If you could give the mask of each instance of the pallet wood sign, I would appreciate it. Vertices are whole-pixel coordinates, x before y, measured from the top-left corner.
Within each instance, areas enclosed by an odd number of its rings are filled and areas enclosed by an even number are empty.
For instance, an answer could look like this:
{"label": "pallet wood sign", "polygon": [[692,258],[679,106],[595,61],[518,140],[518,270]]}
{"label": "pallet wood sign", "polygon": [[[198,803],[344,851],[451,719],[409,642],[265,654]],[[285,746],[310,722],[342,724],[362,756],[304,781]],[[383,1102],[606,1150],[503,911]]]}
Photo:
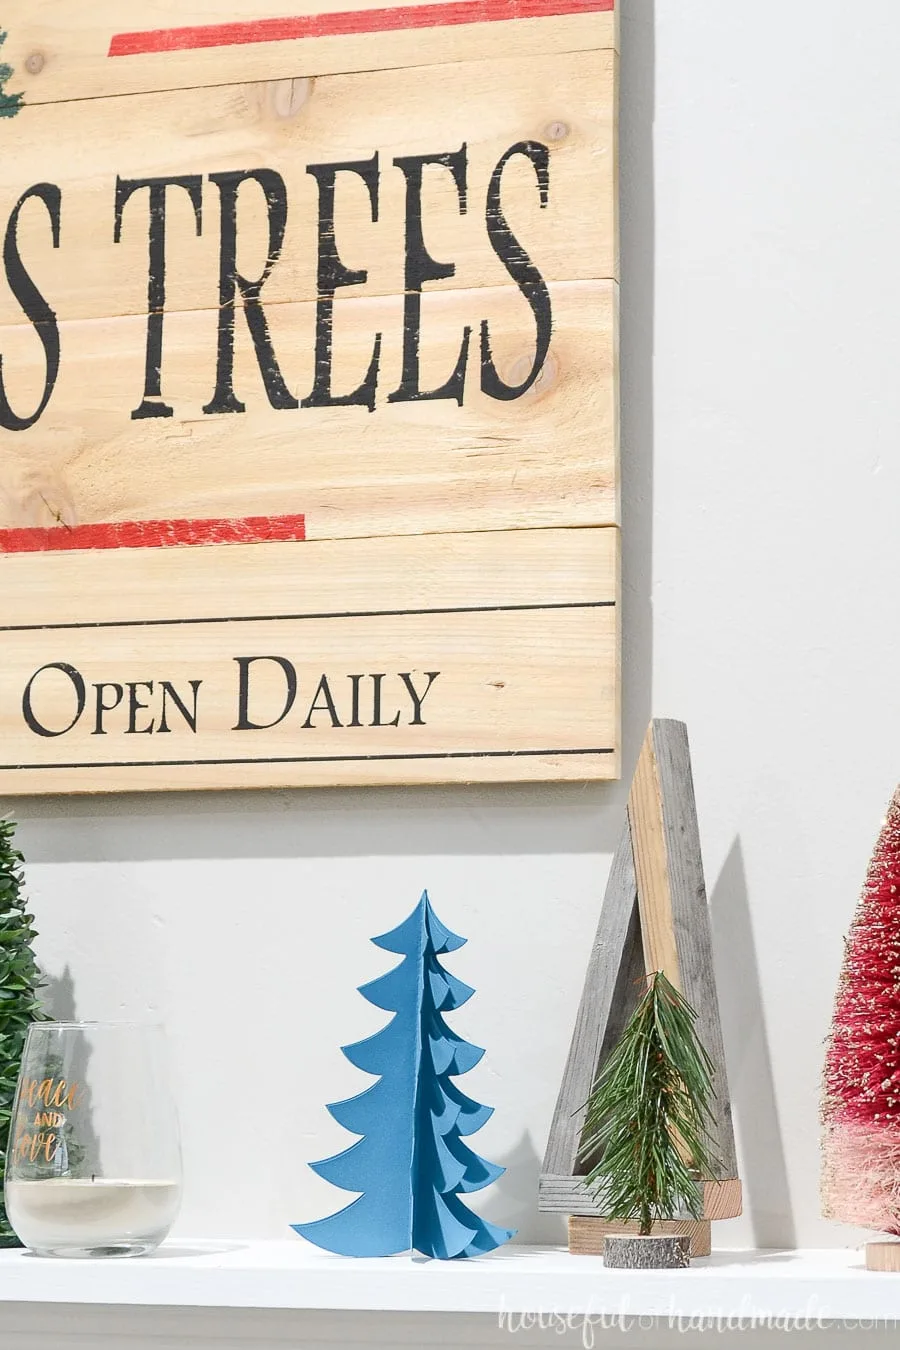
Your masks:
{"label": "pallet wood sign", "polygon": [[605,1233],[626,1231],[628,1225],[609,1225],[583,1182],[588,1168],[581,1154],[584,1107],[597,1074],[620,1037],[644,988],[643,976],[661,969],[697,1011],[697,1033],[714,1064],[714,1121],[711,1131],[713,1150],[721,1165],[720,1177],[705,1181],[703,1220],[672,1216],[679,1231],[690,1233],[695,1255],[709,1253],[709,1220],[736,1217],[742,1208],[723,1043],[712,957],[712,946],[686,725],[677,721],[654,720],[649,727],[631,786],[625,827],[611,869],[539,1183],[539,1208],[567,1213],[570,1218],[570,1244],[572,1251],[600,1251]]}
{"label": "pallet wood sign", "polygon": [[619,733],[616,133],[617,21],[613,0],[439,0],[378,7],[361,0],[99,0],[7,0],[0,60],[2,274],[0,278],[0,793],[617,777]]}

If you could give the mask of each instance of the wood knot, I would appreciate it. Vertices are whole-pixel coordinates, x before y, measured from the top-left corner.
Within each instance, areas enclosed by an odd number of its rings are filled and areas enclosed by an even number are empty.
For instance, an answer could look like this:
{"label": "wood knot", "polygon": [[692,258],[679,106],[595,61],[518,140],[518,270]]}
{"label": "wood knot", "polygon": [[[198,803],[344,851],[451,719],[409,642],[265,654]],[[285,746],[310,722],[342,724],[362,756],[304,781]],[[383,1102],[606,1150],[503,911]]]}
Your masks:
{"label": "wood knot", "polygon": [[311,96],[315,81],[309,77],[296,77],[272,82],[269,87],[269,100],[272,111],[276,117],[286,120],[297,116]]}
{"label": "wood knot", "polygon": [[[558,361],[551,350],[547,356],[541,369],[523,397],[533,399],[539,398],[552,390],[558,381],[559,373]],[[520,384],[527,379],[532,367],[533,355],[522,355],[513,361],[508,371],[503,374],[508,384],[515,386]]]}
{"label": "wood knot", "polygon": [[561,120],[552,120],[546,127],[544,133],[546,139],[552,142],[560,142],[566,139],[570,132],[570,128],[566,122]]}
{"label": "wood knot", "polygon": [[45,56],[40,52],[32,52],[26,59],[24,64],[27,72],[32,75],[38,75],[44,67],[45,63]]}

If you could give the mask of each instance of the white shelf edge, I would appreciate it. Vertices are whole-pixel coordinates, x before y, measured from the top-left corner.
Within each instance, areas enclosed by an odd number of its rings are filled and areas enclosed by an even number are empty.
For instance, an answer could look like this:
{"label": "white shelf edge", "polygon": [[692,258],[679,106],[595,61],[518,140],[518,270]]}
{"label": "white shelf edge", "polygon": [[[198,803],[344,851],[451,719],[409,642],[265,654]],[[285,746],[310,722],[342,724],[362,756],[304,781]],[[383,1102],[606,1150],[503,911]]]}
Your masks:
{"label": "white shelf edge", "polygon": [[171,1241],[153,1256],[133,1259],[73,1261],[44,1259],[19,1251],[0,1251],[0,1303],[23,1303],[398,1312],[454,1312],[561,1317],[703,1319],[725,1325],[777,1325],[777,1319],[807,1320],[811,1326],[844,1319],[900,1320],[900,1276],[866,1273],[861,1252],[842,1250],[782,1252],[721,1251],[678,1272],[632,1272],[605,1270],[599,1257],[571,1256],[566,1250],[511,1246],[478,1260],[439,1262],[412,1256],[356,1260],[326,1254],[299,1239],[284,1241]]}

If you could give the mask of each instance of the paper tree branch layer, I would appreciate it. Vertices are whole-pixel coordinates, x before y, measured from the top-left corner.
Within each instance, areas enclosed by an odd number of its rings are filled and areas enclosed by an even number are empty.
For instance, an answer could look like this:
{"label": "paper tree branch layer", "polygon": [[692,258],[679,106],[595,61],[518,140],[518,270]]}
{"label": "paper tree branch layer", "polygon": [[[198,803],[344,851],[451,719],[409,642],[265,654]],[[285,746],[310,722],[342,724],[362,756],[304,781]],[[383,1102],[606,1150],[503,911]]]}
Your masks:
{"label": "paper tree branch layer", "polygon": [[328,1250],[350,1256],[384,1256],[415,1249],[435,1258],[469,1257],[491,1251],[514,1235],[473,1214],[459,1197],[489,1185],[506,1170],[483,1160],[462,1141],[489,1120],[493,1110],[468,1098],[453,1080],[478,1064],[484,1052],[451,1031],[443,1016],[466,1003],[475,991],[443,968],[438,957],[465,944],[439,922],[424,891],[416,910],[396,929],[372,940],[378,947],[404,957],[398,966],[358,990],[372,1005],[395,1014],[387,1026],[370,1038],[342,1048],[352,1065],[379,1079],[357,1097],[329,1105],[328,1111],[341,1126],[363,1137],[339,1154],[310,1165],[317,1174],[343,1190],[362,1192],[350,1205],[326,1219],[292,1226],[304,1238]]}

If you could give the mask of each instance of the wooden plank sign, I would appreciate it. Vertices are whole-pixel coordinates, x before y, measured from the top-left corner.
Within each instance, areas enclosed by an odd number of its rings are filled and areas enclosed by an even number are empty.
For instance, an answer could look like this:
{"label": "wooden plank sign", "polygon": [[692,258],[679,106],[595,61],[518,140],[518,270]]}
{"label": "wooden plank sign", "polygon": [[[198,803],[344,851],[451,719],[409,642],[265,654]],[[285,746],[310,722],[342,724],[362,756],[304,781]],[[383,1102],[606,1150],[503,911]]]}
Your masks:
{"label": "wooden plank sign", "polygon": [[616,123],[617,31],[613,0],[444,0],[381,8],[335,0],[135,0],[74,6],[63,0],[8,0],[0,58],[0,143],[2,147],[0,317],[0,793],[246,786],[616,778],[619,723]]}

